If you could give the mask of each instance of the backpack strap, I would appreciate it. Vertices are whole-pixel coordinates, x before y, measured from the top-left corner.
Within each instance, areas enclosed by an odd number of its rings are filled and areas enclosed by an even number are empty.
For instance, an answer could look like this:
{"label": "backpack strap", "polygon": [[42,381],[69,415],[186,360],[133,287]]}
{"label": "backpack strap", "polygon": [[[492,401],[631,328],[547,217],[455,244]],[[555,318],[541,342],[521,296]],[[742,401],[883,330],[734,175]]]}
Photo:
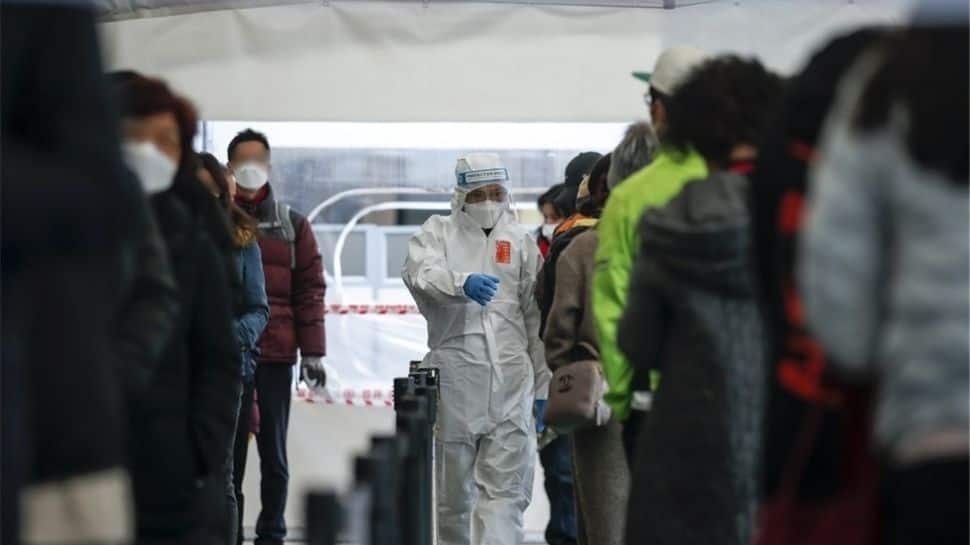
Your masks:
{"label": "backpack strap", "polygon": [[290,250],[290,265],[291,269],[296,269],[296,229],[292,218],[290,206],[282,202],[277,201],[275,204],[275,217],[273,221],[261,222],[257,225],[261,231],[274,230],[279,230],[282,234],[285,241],[289,244]]}
{"label": "backpack strap", "polygon": [[277,219],[279,223],[285,239],[289,244],[291,261],[291,269],[296,269],[296,232],[291,213],[290,206],[282,202],[277,201],[276,206]]}

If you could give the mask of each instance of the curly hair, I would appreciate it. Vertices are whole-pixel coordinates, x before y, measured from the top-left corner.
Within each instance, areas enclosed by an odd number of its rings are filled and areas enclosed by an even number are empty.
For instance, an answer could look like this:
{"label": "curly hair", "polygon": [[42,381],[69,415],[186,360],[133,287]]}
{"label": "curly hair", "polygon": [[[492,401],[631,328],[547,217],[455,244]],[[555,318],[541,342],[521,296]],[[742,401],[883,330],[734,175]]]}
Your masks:
{"label": "curly hair", "polygon": [[664,142],[681,151],[693,148],[710,162],[721,165],[728,165],[733,148],[740,144],[758,145],[769,127],[779,114],[783,96],[783,79],[769,71],[758,60],[726,55],[709,60],[694,69],[688,78],[667,101],[668,127]]}

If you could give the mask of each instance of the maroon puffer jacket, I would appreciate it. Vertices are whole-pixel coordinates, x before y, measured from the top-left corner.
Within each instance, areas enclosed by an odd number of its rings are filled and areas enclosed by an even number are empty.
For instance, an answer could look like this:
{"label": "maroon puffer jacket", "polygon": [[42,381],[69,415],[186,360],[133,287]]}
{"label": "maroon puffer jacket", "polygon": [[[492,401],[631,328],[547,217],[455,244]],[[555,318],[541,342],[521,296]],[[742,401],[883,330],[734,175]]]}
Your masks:
{"label": "maroon puffer jacket", "polygon": [[[289,225],[293,227],[292,235],[287,233],[286,222],[278,218],[278,208],[271,189],[266,185],[253,201],[239,200],[239,205],[260,222],[261,237],[259,242],[266,282],[266,289],[270,310],[270,320],[259,343],[261,364],[295,364],[298,348],[305,357],[313,356],[322,357],[326,352],[324,320],[324,303],[325,285],[322,260],[309,223],[305,217],[290,209]],[[296,237],[292,243],[287,239],[291,236]]]}

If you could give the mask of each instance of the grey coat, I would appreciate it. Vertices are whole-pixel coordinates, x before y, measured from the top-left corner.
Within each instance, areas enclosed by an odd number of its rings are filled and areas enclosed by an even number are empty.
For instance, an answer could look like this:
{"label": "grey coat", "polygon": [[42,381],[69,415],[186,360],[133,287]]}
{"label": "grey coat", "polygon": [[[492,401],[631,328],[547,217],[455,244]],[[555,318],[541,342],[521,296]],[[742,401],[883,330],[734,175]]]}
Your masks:
{"label": "grey coat", "polygon": [[662,378],[639,436],[627,528],[627,543],[658,545],[746,545],[751,542],[754,525],[765,378],[762,349],[762,334],[749,273],[749,217],[746,207],[747,179],[734,174],[718,173],[705,180],[691,182],[666,207],[647,210],[639,227],[641,248],[632,279],[628,305],[620,325],[619,343],[639,373],[658,369]]}
{"label": "grey coat", "polygon": [[911,161],[897,126],[864,134],[853,133],[840,115],[828,131],[824,157],[813,174],[810,221],[802,239],[799,274],[807,318],[813,331],[847,373],[876,380],[878,387],[876,437],[883,450],[899,461],[911,461],[952,452],[967,452],[970,417],[970,304],[970,211],[967,181],[950,180]]}

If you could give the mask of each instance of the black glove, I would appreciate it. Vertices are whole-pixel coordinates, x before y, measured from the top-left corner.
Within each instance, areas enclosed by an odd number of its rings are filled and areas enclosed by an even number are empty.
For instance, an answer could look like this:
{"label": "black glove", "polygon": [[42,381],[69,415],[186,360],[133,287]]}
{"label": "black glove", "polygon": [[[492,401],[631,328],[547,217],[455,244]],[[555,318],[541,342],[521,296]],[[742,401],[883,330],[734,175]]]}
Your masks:
{"label": "black glove", "polygon": [[325,388],[327,380],[325,368],[322,358],[318,357],[304,357],[302,360],[301,373],[301,378],[311,390],[322,392]]}

